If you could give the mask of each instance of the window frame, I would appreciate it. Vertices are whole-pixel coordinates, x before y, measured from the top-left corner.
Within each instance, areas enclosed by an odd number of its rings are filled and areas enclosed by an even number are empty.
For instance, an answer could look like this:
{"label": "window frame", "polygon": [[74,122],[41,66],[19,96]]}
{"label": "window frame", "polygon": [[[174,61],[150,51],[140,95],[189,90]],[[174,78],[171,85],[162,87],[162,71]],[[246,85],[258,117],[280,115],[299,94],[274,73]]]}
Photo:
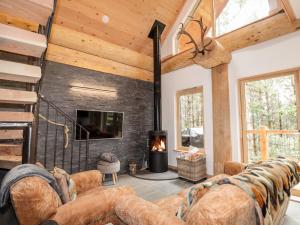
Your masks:
{"label": "window frame", "polygon": [[[203,86],[196,86],[198,87],[189,88],[177,91],[176,94],[176,149],[175,151],[183,152],[187,152],[189,148],[190,147],[186,147],[182,146],[181,135],[181,119],[180,114],[181,116],[180,101],[180,97],[185,95],[192,94],[201,93],[202,95],[202,100],[201,105],[203,124],[203,134],[205,137],[204,132],[205,128],[204,123],[205,125],[204,116],[204,97]],[[199,148],[199,150],[204,150],[205,146],[205,139],[204,141],[204,146],[203,148]]]}
{"label": "window frame", "polygon": [[241,161],[245,163],[248,163],[248,155],[247,138],[246,103],[245,88],[246,82],[257,81],[266,79],[270,79],[278,77],[282,77],[290,75],[294,75],[295,82],[296,96],[297,119],[297,129],[300,130],[300,67],[290,69],[284,70],[269,73],[242,78],[238,80],[238,96],[239,106],[240,134],[240,141],[241,141],[240,145]]}

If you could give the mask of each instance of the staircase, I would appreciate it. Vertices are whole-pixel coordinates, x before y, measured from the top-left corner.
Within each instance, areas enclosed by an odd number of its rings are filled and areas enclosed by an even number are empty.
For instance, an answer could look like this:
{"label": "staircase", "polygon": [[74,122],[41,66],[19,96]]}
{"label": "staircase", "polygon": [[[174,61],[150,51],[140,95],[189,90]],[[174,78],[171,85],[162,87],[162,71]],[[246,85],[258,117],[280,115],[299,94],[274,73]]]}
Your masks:
{"label": "staircase", "polygon": [[47,49],[47,44],[51,28],[56,2],[55,0],[0,0],[0,13],[26,21],[37,25],[39,28],[36,33],[29,29],[24,29],[24,26],[18,26],[18,24],[0,23],[0,50],[7,53],[14,54],[18,57],[21,55],[27,59],[27,64],[13,61],[0,60],[0,169],[10,169],[15,166],[22,163],[36,162],[36,151],[38,120],[38,96],[45,63],[45,56]]}

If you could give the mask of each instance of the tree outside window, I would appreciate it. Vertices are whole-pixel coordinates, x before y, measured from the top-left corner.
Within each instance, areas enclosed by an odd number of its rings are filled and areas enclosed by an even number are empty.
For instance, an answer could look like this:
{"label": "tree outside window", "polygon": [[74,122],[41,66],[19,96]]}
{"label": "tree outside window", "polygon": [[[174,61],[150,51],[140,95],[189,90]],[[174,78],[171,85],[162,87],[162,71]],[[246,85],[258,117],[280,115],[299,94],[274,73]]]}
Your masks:
{"label": "tree outside window", "polygon": [[199,148],[204,148],[204,131],[203,100],[203,94],[202,87],[198,87],[179,91],[177,94],[177,150],[187,150],[191,146]]}

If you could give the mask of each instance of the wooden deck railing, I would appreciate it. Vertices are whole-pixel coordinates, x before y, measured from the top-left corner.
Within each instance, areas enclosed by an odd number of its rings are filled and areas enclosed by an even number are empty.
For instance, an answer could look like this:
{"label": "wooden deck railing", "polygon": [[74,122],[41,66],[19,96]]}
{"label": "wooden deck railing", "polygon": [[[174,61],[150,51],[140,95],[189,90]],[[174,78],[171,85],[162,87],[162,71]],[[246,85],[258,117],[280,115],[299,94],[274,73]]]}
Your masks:
{"label": "wooden deck railing", "polygon": [[269,140],[268,142],[269,135],[298,135],[300,141],[300,131],[296,130],[269,130],[266,126],[262,126],[259,130],[247,130],[247,134],[254,134],[259,135],[259,142],[261,154],[261,159],[264,160],[268,159],[268,150]]}

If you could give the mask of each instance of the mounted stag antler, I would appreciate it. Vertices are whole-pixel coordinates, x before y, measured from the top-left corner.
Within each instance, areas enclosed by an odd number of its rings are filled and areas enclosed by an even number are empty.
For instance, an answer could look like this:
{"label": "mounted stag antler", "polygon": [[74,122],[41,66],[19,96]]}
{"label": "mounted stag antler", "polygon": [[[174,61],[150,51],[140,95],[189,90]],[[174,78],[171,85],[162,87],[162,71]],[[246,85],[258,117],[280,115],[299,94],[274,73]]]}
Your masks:
{"label": "mounted stag antler", "polygon": [[206,27],[203,23],[202,17],[198,20],[191,20],[198,23],[200,27],[201,37],[200,44],[197,44],[197,43],[194,39],[191,34],[186,31],[183,24],[181,24],[181,27],[179,32],[178,35],[185,35],[189,37],[190,39],[190,41],[185,44],[193,44],[195,48],[195,51],[191,52],[194,54],[193,57],[190,58],[193,59],[200,53],[203,55],[205,55],[205,53],[210,51],[212,50],[207,48],[212,42],[212,40],[210,40],[210,42],[206,44],[204,42],[205,37],[207,30],[207,25]]}

